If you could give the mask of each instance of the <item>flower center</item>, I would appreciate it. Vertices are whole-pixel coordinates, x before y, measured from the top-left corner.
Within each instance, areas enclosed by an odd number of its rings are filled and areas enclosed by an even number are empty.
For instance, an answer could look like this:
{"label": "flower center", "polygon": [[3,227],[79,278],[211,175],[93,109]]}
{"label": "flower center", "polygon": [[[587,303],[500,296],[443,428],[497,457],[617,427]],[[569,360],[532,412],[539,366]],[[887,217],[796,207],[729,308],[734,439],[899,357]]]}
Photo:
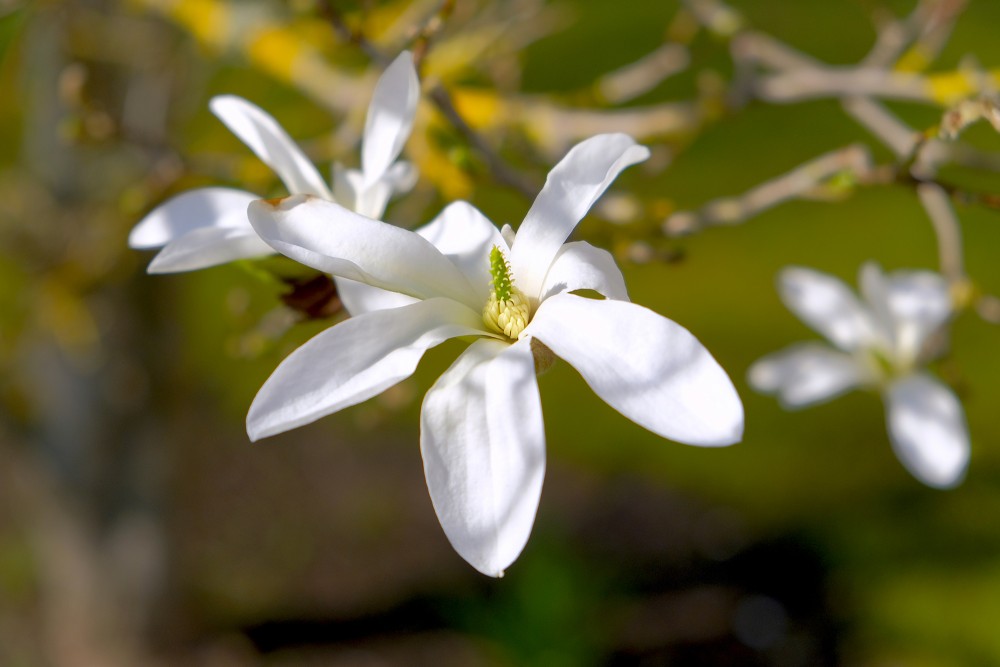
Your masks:
{"label": "flower center", "polygon": [[513,283],[509,264],[498,247],[494,246],[490,254],[491,293],[483,311],[483,320],[487,326],[511,339],[517,339],[528,324],[530,313],[528,300],[524,295]]}

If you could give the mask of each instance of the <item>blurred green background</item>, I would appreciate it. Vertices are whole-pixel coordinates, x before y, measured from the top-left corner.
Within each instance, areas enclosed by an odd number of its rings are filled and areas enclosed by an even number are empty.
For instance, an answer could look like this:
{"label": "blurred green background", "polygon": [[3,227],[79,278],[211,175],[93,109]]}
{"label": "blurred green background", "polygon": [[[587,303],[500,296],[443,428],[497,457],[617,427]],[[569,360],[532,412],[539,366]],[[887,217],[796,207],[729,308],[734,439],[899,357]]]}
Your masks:
{"label": "blurred green background", "polygon": [[[362,405],[252,446],[244,433],[245,409],[280,359],[330,321],[301,322],[277,300],[282,287],[241,265],[170,276],[145,275],[149,254],[127,249],[127,231],[159,201],[192,187],[217,183],[280,196],[282,185],[207,110],[210,96],[236,92],[272,112],[324,171],[335,159],[356,165],[356,143],[378,67],[333,29],[312,2],[185,0],[0,0],[0,666],[122,665],[776,665],[955,666],[1000,664],[1000,421],[997,417],[1000,329],[967,311],[954,322],[950,355],[933,367],[963,398],[973,445],[968,478],[952,492],[928,489],[908,475],[889,449],[880,397],[863,391],[793,414],[748,389],[744,373],[754,360],[791,342],[817,337],[782,306],[773,285],[777,271],[791,263],[813,267],[854,283],[858,267],[873,258],[885,268],[938,268],[934,233],[911,187],[861,187],[838,201],[791,201],[738,225],[671,240],[658,232],[664,216],[744,191],[825,152],[861,141],[883,162],[892,156],[831,98],[794,104],[728,103],[713,92],[734,76],[726,38],[704,30],[687,35],[691,66],[625,103],[626,110],[694,100],[701,122],[644,133],[655,158],[619,178],[609,195],[630,213],[624,221],[599,206],[576,233],[617,253],[633,299],[689,328],[729,371],[746,405],[746,438],[730,449],[702,449],[660,440],[605,406],[566,363],[540,377],[550,464],[535,529],[524,553],[500,581],[481,577],[451,550],[428,501],[417,444],[420,399],[461,346],[451,342],[429,353],[412,379]],[[423,86],[442,86],[503,159],[535,185],[572,142],[544,134],[544,109],[612,109],[594,83],[684,32],[679,1],[460,1],[430,41]],[[424,176],[414,192],[389,207],[387,220],[410,226],[427,221],[451,198],[467,197],[497,223],[520,221],[531,199],[497,182],[485,159],[425,101],[408,149]],[[913,11],[912,0],[745,0],[732,3],[755,28],[832,65],[856,63],[876,39],[873,21]],[[932,70],[1000,64],[1000,2],[971,0]],[[438,2],[334,2],[335,9],[388,53],[408,45]],[[1000,292],[1000,212],[960,206],[967,270],[979,291]],[[943,107],[893,102],[888,107],[920,131],[937,124]],[[984,150],[1000,150],[996,131],[982,123],[969,129],[962,140]],[[956,170],[953,178],[978,189],[1000,191],[999,174]],[[623,117],[607,116],[604,129],[641,133]],[[515,100],[518,115],[495,112]]]}

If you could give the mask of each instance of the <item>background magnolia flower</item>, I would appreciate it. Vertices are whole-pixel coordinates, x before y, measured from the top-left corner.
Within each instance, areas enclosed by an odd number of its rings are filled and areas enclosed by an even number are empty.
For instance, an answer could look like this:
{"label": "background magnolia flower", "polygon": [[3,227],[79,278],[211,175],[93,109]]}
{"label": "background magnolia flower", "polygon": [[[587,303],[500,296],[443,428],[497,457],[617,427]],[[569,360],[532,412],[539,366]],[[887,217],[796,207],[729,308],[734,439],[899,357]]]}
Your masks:
{"label": "background magnolia flower", "polygon": [[[261,389],[248,412],[248,434],[254,440],[291,429],[370,398],[412,374],[425,350],[453,337],[477,337],[426,394],[421,411],[421,450],[431,499],[446,534],[457,551],[479,571],[497,577],[523,550],[535,516],[545,470],[545,437],[535,368],[550,362],[553,353],[573,365],[601,398],[629,419],[664,437],[695,445],[728,445],[741,439],[743,423],[742,404],[728,376],[707,351],[686,329],[648,309],[629,303],[622,276],[609,253],[582,242],[565,242],[580,220],[621,170],[648,157],[648,151],[623,134],[598,135],[574,147],[552,171],[516,234],[508,227],[501,231],[465,201],[452,204],[425,228],[412,232],[361,216],[327,200],[298,196],[276,203],[261,201],[250,205],[250,219],[259,236],[278,251],[311,267],[378,288],[367,311],[317,335],[285,359]],[[571,293],[583,289],[596,290],[606,299],[589,299]]]}
{"label": "background magnolia flower", "polygon": [[[395,162],[411,130],[419,96],[419,85],[411,54],[405,50],[390,65],[377,82],[368,111],[362,143],[360,171],[334,165],[333,192],[314,166],[274,118],[252,103],[232,95],[216,96],[210,102],[210,108],[219,119],[277,174],[291,194],[308,194],[336,200],[346,207],[371,217],[381,217],[392,193],[409,190],[415,182],[417,172],[409,162]],[[150,273],[178,272],[208,267],[239,259],[269,255],[275,251],[257,236],[247,218],[247,205],[261,197],[254,193],[223,187],[208,187],[180,194],[156,208],[135,226],[129,237],[129,246],[138,249],[162,248],[147,268]]]}
{"label": "background magnolia flower", "polygon": [[814,342],[795,345],[757,361],[749,370],[749,382],[759,391],[777,394],[784,407],[796,408],[829,399],[858,386],[880,390],[886,406],[888,432],[898,458],[913,475],[929,486],[944,488],[960,483],[969,460],[969,442],[963,409],[952,391],[920,368],[936,355],[941,341],[934,338],[953,313],[947,282],[938,274],[924,271],[898,271],[886,276],[874,262],[862,266],[859,277],[862,301],[846,285],[834,277],[805,268],[789,267],[780,274],[779,290],[785,304],[806,323],[827,338],[836,348]]}

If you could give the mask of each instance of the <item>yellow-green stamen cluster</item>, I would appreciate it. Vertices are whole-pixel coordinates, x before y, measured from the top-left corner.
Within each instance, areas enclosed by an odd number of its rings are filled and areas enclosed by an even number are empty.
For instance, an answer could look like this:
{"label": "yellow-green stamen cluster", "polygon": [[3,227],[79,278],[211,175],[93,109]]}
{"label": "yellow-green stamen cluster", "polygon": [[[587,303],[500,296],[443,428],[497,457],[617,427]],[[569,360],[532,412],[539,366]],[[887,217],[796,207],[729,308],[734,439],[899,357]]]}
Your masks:
{"label": "yellow-green stamen cluster", "polygon": [[489,327],[511,339],[517,339],[527,325],[530,314],[528,301],[523,294],[513,283],[510,273],[510,268],[505,257],[498,247],[494,246],[490,254],[491,293],[483,312],[483,320]]}

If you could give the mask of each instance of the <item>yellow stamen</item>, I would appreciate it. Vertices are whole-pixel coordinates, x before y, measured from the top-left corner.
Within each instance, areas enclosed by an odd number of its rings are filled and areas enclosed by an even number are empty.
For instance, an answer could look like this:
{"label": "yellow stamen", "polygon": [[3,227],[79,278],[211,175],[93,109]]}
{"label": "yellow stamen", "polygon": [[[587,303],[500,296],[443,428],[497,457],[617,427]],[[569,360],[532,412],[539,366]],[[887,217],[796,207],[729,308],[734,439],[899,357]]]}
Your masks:
{"label": "yellow stamen", "polygon": [[490,271],[492,278],[490,297],[483,311],[484,322],[492,329],[512,339],[516,339],[526,327],[530,316],[530,307],[528,301],[520,290],[513,284],[509,264],[498,247],[494,246],[490,256]]}

